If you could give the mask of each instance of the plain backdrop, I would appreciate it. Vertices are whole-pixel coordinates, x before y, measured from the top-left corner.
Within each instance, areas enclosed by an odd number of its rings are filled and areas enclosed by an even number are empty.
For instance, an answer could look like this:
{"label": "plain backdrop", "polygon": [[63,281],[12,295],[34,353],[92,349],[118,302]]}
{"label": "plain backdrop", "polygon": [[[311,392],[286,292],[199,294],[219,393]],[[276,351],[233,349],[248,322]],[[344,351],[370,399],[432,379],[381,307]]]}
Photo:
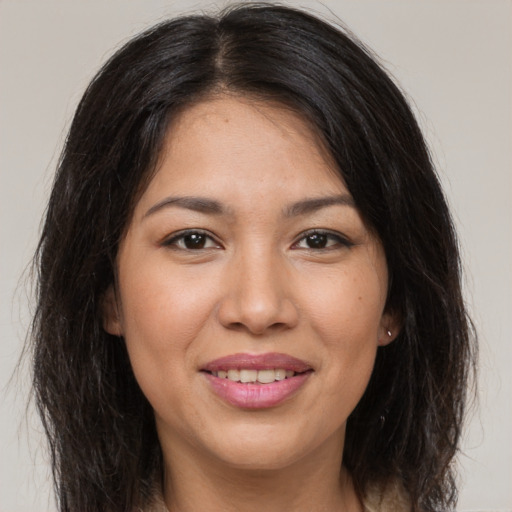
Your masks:
{"label": "plain backdrop", "polygon": [[[507,0],[436,0],[424,1],[366,0],[300,1],[287,3],[308,8],[332,20],[337,16],[374,50],[411,99],[433,151],[459,230],[464,259],[466,297],[473,314],[481,340],[479,403],[464,436],[463,454],[459,458],[461,481],[460,511],[512,511],[512,270],[512,148],[512,2]],[[22,274],[31,259],[58,155],[77,102],[89,79],[110,54],[131,36],[154,23],[179,13],[224,6],[226,2],[135,0],[0,0],[0,277],[1,281],[0,344],[0,512],[37,512],[57,510],[51,496],[50,472],[40,426],[32,408],[26,409],[29,380],[26,365],[21,367],[18,377],[7,385],[21,352],[30,314],[30,290]]]}

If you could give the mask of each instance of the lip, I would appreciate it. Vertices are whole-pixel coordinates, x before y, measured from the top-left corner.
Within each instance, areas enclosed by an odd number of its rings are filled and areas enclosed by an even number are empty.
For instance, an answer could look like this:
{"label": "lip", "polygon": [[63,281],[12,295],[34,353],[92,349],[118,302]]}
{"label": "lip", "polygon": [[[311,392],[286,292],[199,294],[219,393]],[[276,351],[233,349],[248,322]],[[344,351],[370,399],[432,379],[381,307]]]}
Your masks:
{"label": "lip", "polygon": [[310,365],[304,361],[283,353],[270,353],[258,354],[238,353],[216,359],[206,364],[201,369],[205,371],[212,372],[222,370],[239,369],[243,368],[248,369],[260,370],[276,368],[281,368],[287,370],[291,370],[298,373],[302,373],[312,369]]}
{"label": "lip", "polygon": [[[309,364],[301,360],[285,354],[276,353],[256,354],[256,355],[241,353],[220,358],[206,364],[201,370],[209,385],[211,390],[222,399],[235,407],[247,409],[262,409],[276,407],[297,393],[308,380],[313,370]],[[247,369],[260,370],[277,368],[295,371],[298,375],[268,384],[244,383],[232,381],[226,378],[220,378],[207,372],[216,372],[220,370],[241,369]]]}

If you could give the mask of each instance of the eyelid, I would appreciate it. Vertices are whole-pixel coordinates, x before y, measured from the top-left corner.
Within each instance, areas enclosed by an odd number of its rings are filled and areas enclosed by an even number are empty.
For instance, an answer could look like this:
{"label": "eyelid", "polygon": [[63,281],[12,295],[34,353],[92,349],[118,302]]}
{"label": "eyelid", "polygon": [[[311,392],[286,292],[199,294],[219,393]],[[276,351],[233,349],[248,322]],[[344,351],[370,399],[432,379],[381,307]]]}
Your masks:
{"label": "eyelid", "polygon": [[[351,247],[355,245],[347,236],[337,231],[319,228],[312,228],[299,234],[291,246],[292,251],[302,249],[316,252],[332,250],[342,247]],[[188,228],[173,233],[163,239],[160,243],[163,247],[193,252],[215,248],[223,248],[217,237],[210,232],[200,228]],[[181,247],[176,243],[188,235],[197,234],[207,237],[216,246],[196,249],[190,249],[185,247]],[[322,248],[303,248],[297,247],[299,243],[308,237],[316,234],[326,236],[336,240],[338,243]]]}
{"label": "eyelid", "polygon": [[[170,235],[165,237],[160,243],[161,246],[166,247],[171,249],[175,248],[179,250],[194,252],[197,251],[210,249],[215,248],[222,248],[222,246],[216,237],[210,232],[206,230],[198,228],[188,228],[175,232]],[[176,242],[188,235],[192,235],[193,234],[198,234],[203,235],[209,239],[214,243],[216,247],[208,247],[201,249],[190,249],[183,247],[179,247]]]}
{"label": "eyelid", "polygon": [[347,236],[337,231],[327,229],[317,228],[313,228],[300,233],[296,238],[291,247],[291,248],[296,250],[300,248],[296,247],[299,243],[309,236],[316,234],[322,235],[330,237],[337,239],[338,243],[336,245],[318,249],[312,248],[305,248],[303,249],[317,252],[320,251],[325,251],[335,249],[340,247],[344,247],[349,248],[355,245]]}

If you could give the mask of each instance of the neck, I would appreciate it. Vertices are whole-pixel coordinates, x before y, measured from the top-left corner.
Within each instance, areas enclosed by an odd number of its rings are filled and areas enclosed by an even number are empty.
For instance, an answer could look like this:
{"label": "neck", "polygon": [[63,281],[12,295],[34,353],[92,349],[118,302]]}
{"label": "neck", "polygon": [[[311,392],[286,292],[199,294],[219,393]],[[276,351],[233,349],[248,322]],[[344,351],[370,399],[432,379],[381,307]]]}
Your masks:
{"label": "neck", "polygon": [[211,512],[237,512],[241,510],[245,512],[281,512],[285,510],[294,510],[294,512],[361,512],[362,508],[354,489],[351,477],[341,463],[343,443],[334,439],[316,451],[282,467],[271,469],[237,467],[215,459],[203,453],[195,453],[194,447],[189,447],[186,454],[164,449],[165,472],[164,483],[164,499],[169,512],[190,512],[200,510]]}

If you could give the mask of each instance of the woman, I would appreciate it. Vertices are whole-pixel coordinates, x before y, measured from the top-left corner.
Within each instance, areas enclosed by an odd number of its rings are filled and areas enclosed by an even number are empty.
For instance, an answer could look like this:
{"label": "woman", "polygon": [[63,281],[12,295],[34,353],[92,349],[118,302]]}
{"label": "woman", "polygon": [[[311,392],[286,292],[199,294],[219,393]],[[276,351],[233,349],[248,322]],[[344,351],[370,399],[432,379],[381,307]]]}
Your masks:
{"label": "woman", "polygon": [[458,447],[468,373],[472,360],[469,326],[461,295],[458,250],[450,216],[420,131],[402,95],[365,49],[335,28],[301,11],[270,5],[241,5],[214,16],[185,17],[165,22],[128,43],[102,69],[87,90],[77,110],[59,166],[38,251],[39,301],[33,328],[35,393],[51,447],[56,487],[61,510],[298,510],[447,510],[456,506],[455,476],[451,464]]}

